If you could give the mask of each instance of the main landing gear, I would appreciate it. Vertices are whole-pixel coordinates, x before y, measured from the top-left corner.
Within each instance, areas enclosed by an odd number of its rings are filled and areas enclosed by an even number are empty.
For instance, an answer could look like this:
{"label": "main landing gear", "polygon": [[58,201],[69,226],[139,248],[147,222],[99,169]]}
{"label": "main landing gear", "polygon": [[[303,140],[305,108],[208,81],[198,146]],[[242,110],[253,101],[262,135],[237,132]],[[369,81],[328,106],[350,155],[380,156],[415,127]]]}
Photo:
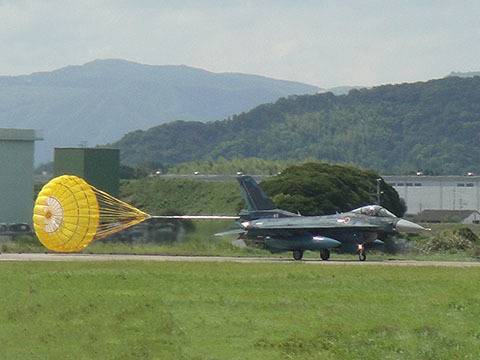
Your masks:
{"label": "main landing gear", "polygon": [[358,252],[359,260],[361,261],[365,261],[366,259],[366,255],[364,251],[364,245],[363,243],[359,243],[358,246]]}
{"label": "main landing gear", "polygon": [[298,249],[293,251],[293,258],[296,260],[301,260],[303,256],[303,251]]}
{"label": "main landing gear", "polygon": [[[359,243],[358,245],[357,243],[357,253],[360,261],[365,261],[366,259],[366,255],[364,249],[364,245],[363,243]],[[320,251],[320,255],[321,259],[325,261],[330,259],[330,253],[329,249],[321,249]],[[303,257],[303,250],[297,249],[293,251],[293,258],[296,260],[301,260]]]}
{"label": "main landing gear", "polygon": [[330,251],[327,249],[321,249],[320,251],[320,255],[321,259],[325,261],[329,259],[330,257]]}
{"label": "main landing gear", "polygon": [[[321,259],[325,261],[329,259],[330,257],[330,251],[327,249],[321,249],[320,251],[320,255]],[[296,260],[301,260],[303,256],[303,251],[298,249],[294,250],[293,251],[293,258]]]}

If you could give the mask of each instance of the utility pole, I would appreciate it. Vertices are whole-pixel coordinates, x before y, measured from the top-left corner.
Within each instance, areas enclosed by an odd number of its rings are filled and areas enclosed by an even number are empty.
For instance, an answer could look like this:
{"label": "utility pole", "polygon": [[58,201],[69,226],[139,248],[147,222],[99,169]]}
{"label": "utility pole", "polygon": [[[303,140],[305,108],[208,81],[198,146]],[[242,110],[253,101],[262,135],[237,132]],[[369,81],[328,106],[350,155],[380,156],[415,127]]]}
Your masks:
{"label": "utility pole", "polygon": [[380,197],[381,193],[380,188],[380,182],[383,180],[380,178],[378,178],[376,179],[377,183],[377,199],[376,204],[379,205],[380,205]]}

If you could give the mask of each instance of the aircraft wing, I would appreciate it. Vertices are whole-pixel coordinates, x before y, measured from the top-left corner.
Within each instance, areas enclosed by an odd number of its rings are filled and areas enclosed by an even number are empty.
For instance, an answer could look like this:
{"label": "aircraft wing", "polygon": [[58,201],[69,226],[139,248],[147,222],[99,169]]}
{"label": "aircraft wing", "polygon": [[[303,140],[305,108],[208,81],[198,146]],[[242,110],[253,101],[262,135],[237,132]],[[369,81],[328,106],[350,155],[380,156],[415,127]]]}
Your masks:
{"label": "aircraft wing", "polygon": [[247,229],[278,230],[327,229],[343,229],[376,230],[381,228],[381,226],[362,221],[354,220],[356,221],[346,221],[342,219],[331,219],[319,221],[312,221],[302,218],[297,219],[293,218],[288,219],[262,220],[253,221],[248,224],[243,224]]}

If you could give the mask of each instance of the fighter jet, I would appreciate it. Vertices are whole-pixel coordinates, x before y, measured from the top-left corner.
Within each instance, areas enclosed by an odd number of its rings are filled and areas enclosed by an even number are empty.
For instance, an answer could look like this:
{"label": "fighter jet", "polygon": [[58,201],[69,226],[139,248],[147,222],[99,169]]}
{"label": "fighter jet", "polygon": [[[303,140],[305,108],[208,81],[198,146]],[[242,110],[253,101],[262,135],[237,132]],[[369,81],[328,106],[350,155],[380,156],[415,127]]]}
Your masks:
{"label": "fighter jet", "polygon": [[319,251],[322,260],[329,260],[331,248],[339,248],[344,251],[353,251],[357,253],[360,261],[366,261],[365,247],[372,244],[384,244],[378,237],[381,233],[393,234],[399,232],[415,232],[429,230],[417,224],[398,217],[383,207],[376,205],[368,205],[347,212],[321,216],[304,216],[276,208],[272,200],[268,197],[260,186],[249,175],[237,178],[242,190],[242,195],[249,209],[240,211],[237,229],[215,234],[218,236],[238,234],[240,239],[247,245],[261,247],[273,253],[277,252],[292,251],[294,260],[302,260],[304,250]]}

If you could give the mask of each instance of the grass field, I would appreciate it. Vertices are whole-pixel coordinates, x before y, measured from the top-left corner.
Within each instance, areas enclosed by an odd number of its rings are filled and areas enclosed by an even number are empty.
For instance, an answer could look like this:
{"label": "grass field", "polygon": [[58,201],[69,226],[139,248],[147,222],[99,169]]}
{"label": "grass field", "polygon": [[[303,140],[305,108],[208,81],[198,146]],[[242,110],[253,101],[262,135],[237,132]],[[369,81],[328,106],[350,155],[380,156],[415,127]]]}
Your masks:
{"label": "grass field", "polygon": [[153,263],[136,261],[132,262],[22,263],[0,262],[0,359],[308,359],[477,359],[480,352],[480,270],[472,268],[349,266],[345,265],[325,266],[302,263],[271,264],[191,263],[171,262]]}

